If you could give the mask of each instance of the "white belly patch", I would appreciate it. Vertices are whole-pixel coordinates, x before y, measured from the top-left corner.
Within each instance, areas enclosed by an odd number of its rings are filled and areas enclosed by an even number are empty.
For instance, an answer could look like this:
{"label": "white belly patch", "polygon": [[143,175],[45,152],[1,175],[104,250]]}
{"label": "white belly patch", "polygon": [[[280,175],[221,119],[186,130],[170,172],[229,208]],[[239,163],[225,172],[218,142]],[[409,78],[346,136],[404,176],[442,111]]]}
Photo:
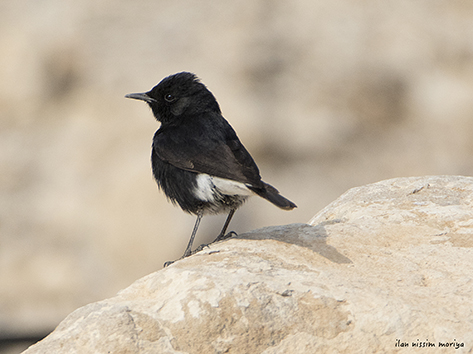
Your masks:
{"label": "white belly patch", "polygon": [[197,185],[193,192],[196,197],[201,200],[210,202],[214,201],[216,197],[215,193],[219,193],[223,195],[231,195],[250,196],[254,193],[243,183],[223,178],[216,177],[205,174],[197,174]]}

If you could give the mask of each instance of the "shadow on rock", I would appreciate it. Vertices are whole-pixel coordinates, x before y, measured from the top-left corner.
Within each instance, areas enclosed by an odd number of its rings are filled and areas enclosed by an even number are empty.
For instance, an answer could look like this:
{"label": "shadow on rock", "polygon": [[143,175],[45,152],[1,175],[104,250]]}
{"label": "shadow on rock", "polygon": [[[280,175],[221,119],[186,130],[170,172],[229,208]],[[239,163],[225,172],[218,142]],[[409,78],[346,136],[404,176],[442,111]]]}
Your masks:
{"label": "shadow on rock", "polygon": [[331,224],[341,222],[337,220],[331,220],[333,221],[323,223],[313,226],[307,224],[299,223],[280,226],[273,226],[259,229],[233,237],[236,239],[242,239],[261,240],[270,239],[292,244],[307,248],[319,254],[332,262],[340,264],[353,263],[350,259],[338,252],[335,247],[327,244],[327,240],[328,236],[324,226],[329,223]]}

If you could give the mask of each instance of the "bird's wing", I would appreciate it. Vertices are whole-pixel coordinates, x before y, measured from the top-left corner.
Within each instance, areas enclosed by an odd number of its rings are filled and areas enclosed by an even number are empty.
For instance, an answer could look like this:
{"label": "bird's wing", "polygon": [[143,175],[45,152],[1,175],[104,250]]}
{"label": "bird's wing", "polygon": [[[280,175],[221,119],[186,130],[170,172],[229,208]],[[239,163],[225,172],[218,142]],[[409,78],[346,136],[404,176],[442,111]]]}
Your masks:
{"label": "bird's wing", "polygon": [[258,168],[250,154],[241,143],[232,128],[228,124],[229,130],[227,128],[225,136],[211,139],[201,139],[193,134],[179,136],[177,131],[169,133],[160,129],[156,134],[153,140],[153,147],[154,151],[160,159],[176,167],[189,171],[200,173],[205,173],[217,177],[229,179],[248,184],[255,187],[260,187],[264,184],[262,183]]}

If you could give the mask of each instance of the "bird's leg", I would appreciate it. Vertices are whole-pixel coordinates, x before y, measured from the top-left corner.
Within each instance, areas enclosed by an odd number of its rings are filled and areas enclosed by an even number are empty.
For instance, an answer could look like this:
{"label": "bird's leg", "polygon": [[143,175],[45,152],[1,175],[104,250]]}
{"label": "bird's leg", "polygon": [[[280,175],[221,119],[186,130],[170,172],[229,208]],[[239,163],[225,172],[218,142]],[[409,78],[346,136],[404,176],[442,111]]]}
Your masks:
{"label": "bird's leg", "polygon": [[220,233],[217,237],[213,242],[217,242],[223,240],[224,240],[230,237],[234,234],[236,234],[236,233],[232,231],[227,234],[228,235],[225,234],[231,220],[236,210],[237,209],[232,209],[229,213],[226,220],[224,225]]}
{"label": "bird's leg", "polygon": [[188,257],[192,252],[192,245],[195,237],[201,220],[203,215],[203,211],[199,211],[197,215],[197,218],[190,238],[186,249],[182,258]]}
{"label": "bird's leg", "polygon": [[[225,233],[234,214],[237,209],[232,209],[229,213],[226,220],[224,225],[220,233],[217,237],[212,243],[224,240],[236,234],[236,233],[232,231],[225,235]],[[200,222],[201,214],[198,214],[198,218],[195,225],[193,233],[189,242],[188,248],[186,250],[182,258],[188,257],[191,253],[191,245],[196,232],[197,227]],[[199,252],[205,248],[209,246],[209,244],[203,244],[196,248],[196,249],[193,253]],[[166,262],[164,266],[165,267],[173,263],[174,262]]]}
{"label": "bird's leg", "polygon": [[[192,254],[192,245],[198,229],[201,220],[203,215],[203,211],[199,211],[197,215],[197,218],[190,238],[186,249],[183,255],[180,259],[186,258]],[[175,262],[176,261],[169,261],[164,263],[164,267],[166,267]]]}

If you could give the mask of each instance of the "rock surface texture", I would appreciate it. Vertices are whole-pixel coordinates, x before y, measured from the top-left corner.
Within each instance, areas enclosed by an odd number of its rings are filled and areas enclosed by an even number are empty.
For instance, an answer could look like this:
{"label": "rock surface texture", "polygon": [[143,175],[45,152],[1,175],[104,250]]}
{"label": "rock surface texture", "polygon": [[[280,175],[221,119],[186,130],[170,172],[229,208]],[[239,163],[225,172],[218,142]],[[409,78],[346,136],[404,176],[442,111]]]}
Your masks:
{"label": "rock surface texture", "polygon": [[424,353],[450,352],[472,353],[473,344],[473,178],[449,176],[392,179],[350,190],[315,216],[308,224],[297,224],[259,229],[211,246],[196,254],[139,280],[112,298],[85,306],[73,312],[47,338],[28,349],[25,353],[288,353],[404,353],[418,348]]}

